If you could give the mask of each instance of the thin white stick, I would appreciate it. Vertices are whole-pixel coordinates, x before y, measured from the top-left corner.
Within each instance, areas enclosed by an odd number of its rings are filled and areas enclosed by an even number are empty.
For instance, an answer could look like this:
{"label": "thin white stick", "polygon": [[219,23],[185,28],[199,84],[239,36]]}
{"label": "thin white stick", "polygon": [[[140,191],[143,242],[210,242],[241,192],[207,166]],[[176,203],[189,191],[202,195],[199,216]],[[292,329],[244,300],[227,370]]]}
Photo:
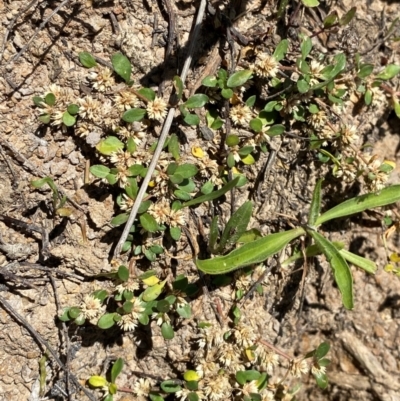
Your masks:
{"label": "thin white stick", "polygon": [[[119,257],[122,247],[128,236],[132,225],[136,217],[139,208],[158,161],[173,120],[175,112],[175,108],[171,107],[165,120],[162,131],[160,135],[156,149],[146,175],[142,183],[122,234],[116,246],[113,254],[113,258],[116,259]],[[189,49],[180,77],[183,83],[185,82],[193,57],[194,51],[204,14],[207,0],[201,0],[197,15],[196,22],[193,32]]]}

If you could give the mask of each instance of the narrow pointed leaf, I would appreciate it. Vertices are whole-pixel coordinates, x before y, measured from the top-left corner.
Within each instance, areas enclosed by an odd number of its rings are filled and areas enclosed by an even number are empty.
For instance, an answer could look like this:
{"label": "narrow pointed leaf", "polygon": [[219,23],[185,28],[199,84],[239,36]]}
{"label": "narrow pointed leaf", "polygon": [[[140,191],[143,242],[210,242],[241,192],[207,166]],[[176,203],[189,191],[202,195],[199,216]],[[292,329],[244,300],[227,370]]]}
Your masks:
{"label": "narrow pointed leaf", "polygon": [[377,264],[372,261],[355,254],[344,249],[340,249],[340,253],[347,261],[356,266],[363,269],[364,270],[368,273],[375,274],[377,270]]}
{"label": "narrow pointed leaf", "polygon": [[118,358],[114,364],[113,365],[111,371],[111,382],[114,383],[115,383],[116,379],[121,372],[124,365],[124,361],[122,358]]}
{"label": "narrow pointed leaf", "polygon": [[233,180],[228,182],[225,186],[220,189],[216,191],[211,192],[210,194],[200,196],[189,201],[184,203],[182,207],[190,206],[216,199],[235,187],[239,180],[239,176]]}
{"label": "narrow pointed leaf", "polygon": [[307,233],[313,238],[315,242],[321,249],[321,250],[326,257],[333,271],[335,281],[337,284],[342,296],[342,302],[346,309],[352,309],[353,307],[352,275],[348,265],[344,258],[332,243],[316,231],[312,230],[307,230]]}
{"label": "narrow pointed leaf", "polygon": [[229,220],[225,228],[221,237],[220,243],[218,248],[219,252],[223,252],[227,248],[236,243],[241,236],[246,230],[251,217],[252,211],[253,203],[247,200],[243,205],[239,207]]}
{"label": "narrow pointed leaf", "polygon": [[318,217],[319,217],[321,204],[321,191],[322,179],[319,179],[316,184],[314,190],[308,218],[308,223],[310,226],[314,226],[315,222],[316,222]]}
{"label": "narrow pointed leaf", "polygon": [[227,255],[205,260],[196,260],[196,265],[198,269],[208,274],[226,274],[239,268],[262,262],[285,247],[289,242],[305,233],[304,229],[300,227],[288,231],[267,235],[267,236],[252,242],[246,244],[241,247],[234,250]]}
{"label": "narrow pointed leaf", "polygon": [[392,204],[400,200],[400,185],[393,185],[382,190],[377,194],[373,193],[352,198],[334,207],[321,215],[315,223],[316,227],[330,220],[352,215],[367,210]]}

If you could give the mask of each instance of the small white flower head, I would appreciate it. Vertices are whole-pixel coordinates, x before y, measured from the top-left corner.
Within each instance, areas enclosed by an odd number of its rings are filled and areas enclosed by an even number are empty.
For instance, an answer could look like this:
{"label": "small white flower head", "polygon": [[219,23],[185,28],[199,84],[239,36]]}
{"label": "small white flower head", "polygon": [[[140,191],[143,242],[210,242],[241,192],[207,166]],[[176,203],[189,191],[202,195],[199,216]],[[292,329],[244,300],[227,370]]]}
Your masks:
{"label": "small white flower head", "polygon": [[92,125],[87,122],[80,120],[77,124],[75,130],[76,135],[80,136],[81,137],[87,136],[92,130]]}
{"label": "small white flower head", "polygon": [[131,210],[133,206],[135,201],[125,194],[122,194],[122,198],[120,202],[120,209],[125,211],[129,211]]}
{"label": "small white flower head", "polygon": [[176,392],[175,394],[181,401],[185,401],[190,393],[191,393],[191,390],[184,388],[182,388],[182,389]]}
{"label": "small white flower head", "polygon": [[139,100],[135,94],[131,91],[131,90],[127,89],[119,92],[114,98],[115,104],[118,109],[118,110],[122,111],[137,107],[139,106]]}
{"label": "small white flower head", "polygon": [[122,167],[122,168],[129,167],[134,164],[135,164],[135,160],[130,152],[119,149],[119,150],[110,154],[110,160],[117,168]]}
{"label": "small white flower head", "polygon": [[289,370],[291,374],[295,377],[301,377],[302,374],[306,374],[308,373],[310,369],[309,364],[305,359],[299,359],[295,360],[295,359],[291,361],[291,362]]}
{"label": "small white flower head", "polygon": [[205,327],[200,329],[200,333],[198,343],[201,348],[207,347],[208,351],[209,350],[214,347],[217,348],[224,342],[223,336],[225,332],[218,326],[212,326]]}
{"label": "small white flower head", "polygon": [[252,285],[251,276],[248,271],[241,269],[242,270],[237,270],[234,274],[235,284],[235,288],[239,290],[245,290],[247,289]]}
{"label": "small white flower head", "polygon": [[182,209],[178,210],[173,210],[171,209],[169,216],[169,222],[168,222],[171,227],[181,227],[185,225],[186,224],[185,219],[185,215],[183,210]]}
{"label": "small white flower head", "polygon": [[158,224],[162,224],[167,223],[169,222],[169,218],[171,211],[169,203],[165,200],[161,200],[160,202],[154,203],[151,204],[147,211],[154,218]]}
{"label": "small white flower head", "polygon": [[133,304],[131,312],[125,315],[121,315],[121,320],[118,321],[117,324],[119,326],[125,331],[131,331],[135,329],[138,323],[138,319],[140,314],[145,310],[145,308],[142,303],[138,298],[130,300]]}
{"label": "small white flower head", "polygon": [[92,295],[89,294],[84,297],[79,306],[80,309],[82,314],[85,318],[86,319],[90,320],[95,318],[99,316],[99,315],[102,311],[102,304],[100,300],[101,299],[96,298]]}
{"label": "small white flower head", "polygon": [[93,88],[100,92],[104,92],[112,87],[115,83],[112,72],[110,69],[103,67],[98,67],[96,71],[94,71],[90,72],[88,77],[93,83]]}
{"label": "small white flower head", "polygon": [[248,348],[254,345],[254,344],[256,340],[256,335],[252,327],[241,322],[238,322],[240,323],[236,325],[232,331],[233,337],[234,338],[237,345],[244,348]]}
{"label": "small white flower head", "polygon": [[236,346],[232,344],[224,342],[219,348],[218,351],[218,360],[223,366],[228,367],[235,366],[239,364],[239,357],[241,353],[239,348]]}
{"label": "small white flower head", "polygon": [[85,118],[94,121],[97,119],[99,113],[101,113],[102,105],[97,99],[94,99],[90,96],[85,96],[87,97],[77,99],[77,102],[79,106],[79,115],[83,118]]}
{"label": "small white flower head", "polygon": [[247,105],[240,105],[240,104],[235,106],[230,109],[230,117],[234,124],[245,126],[248,125],[252,117],[252,113],[250,109]]}
{"label": "small white flower head", "polygon": [[339,140],[340,146],[342,148],[359,141],[359,136],[357,133],[357,128],[353,125],[345,125],[341,128]]}
{"label": "small white flower head", "polygon": [[52,113],[51,116],[52,123],[50,124],[53,126],[61,126],[63,123],[63,116],[64,112],[62,111],[56,111]]}
{"label": "small white flower head", "polygon": [[136,381],[133,385],[133,393],[138,397],[148,397],[151,391],[151,387],[152,385],[149,379],[140,378],[140,379]]}
{"label": "small white flower head", "polygon": [[136,278],[130,277],[129,278],[129,279],[116,286],[115,289],[119,294],[121,294],[125,291],[128,291],[133,292],[138,289],[139,289],[140,285],[138,280]]}
{"label": "small white flower head", "polygon": [[212,360],[208,361],[206,359],[202,358],[199,362],[195,369],[198,374],[201,378],[207,377],[211,377],[216,375],[219,369],[219,365],[218,365],[213,361]]}
{"label": "small white flower head", "polygon": [[314,363],[311,367],[311,372],[313,375],[318,377],[324,375],[326,372],[326,368],[325,366],[321,366],[317,363]]}
{"label": "small white flower head", "polygon": [[311,125],[314,129],[322,129],[325,125],[327,120],[327,116],[325,112],[326,111],[321,110],[316,113],[310,114],[307,118],[307,123]]}
{"label": "small white flower head", "polygon": [[250,397],[251,394],[258,394],[258,389],[257,382],[256,380],[252,380],[252,381],[245,383],[242,388],[240,392],[243,396]]}
{"label": "small white flower head", "polygon": [[167,112],[167,105],[165,101],[161,98],[156,97],[153,101],[149,101],[146,108],[147,112],[149,118],[154,120],[161,121],[166,116]]}
{"label": "small white flower head", "polygon": [[152,314],[152,319],[156,320],[156,324],[159,326],[161,326],[164,322],[169,323],[170,323],[170,318],[168,314],[166,313],[158,312],[156,312]]}
{"label": "small white flower head", "polygon": [[231,385],[228,378],[224,375],[214,375],[205,378],[205,386],[203,387],[203,391],[205,395],[207,400],[212,401],[224,401],[229,399],[231,392]]}
{"label": "small white flower head", "polygon": [[269,351],[262,347],[259,347],[256,349],[256,353],[259,359],[259,363],[261,368],[266,370],[268,374],[272,374],[273,373],[273,369],[279,364],[279,357],[278,355],[274,353]]}
{"label": "small white flower head", "polygon": [[279,63],[275,58],[274,56],[266,54],[267,53],[263,53],[258,55],[257,54],[257,59],[254,65],[254,70],[255,74],[259,76],[264,78],[271,77],[271,78],[276,76],[279,69]]}
{"label": "small white flower head", "polygon": [[142,126],[139,130],[136,130],[131,124],[127,127],[121,127],[117,130],[117,134],[124,139],[127,140],[130,138],[132,138],[136,144],[137,145],[139,145],[145,137],[147,133],[142,130]]}

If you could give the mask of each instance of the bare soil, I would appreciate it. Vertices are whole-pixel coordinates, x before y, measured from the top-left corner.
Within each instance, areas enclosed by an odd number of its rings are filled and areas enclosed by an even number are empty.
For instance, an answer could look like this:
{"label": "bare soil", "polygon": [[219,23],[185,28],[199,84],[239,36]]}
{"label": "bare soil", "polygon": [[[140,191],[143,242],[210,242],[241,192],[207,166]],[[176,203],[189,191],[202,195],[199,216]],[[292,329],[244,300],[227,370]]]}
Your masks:
{"label": "bare soil", "polygon": [[[70,88],[78,95],[86,81],[87,71],[76,62],[76,54],[85,50],[106,61],[116,52],[121,51],[131,59],[135,82],[156,89],[164,81],[164,98],[168,99],[172,89],[172,77],[181,69],[188,47],[188,39],[199,2],[187,0],[171,2],[175,11],[177,40],[170,57],[164,62],[170,22],[163,1],[147,0],[69,0],[47,21],[60,2],[0,0],[0,52],[1,58],[0,91],[0,295],[0,401],[39,400],[39,361],[45,349],[15,313],[22,317],[47,342],[82,385],[92,374],[100,374],[110,359],[124,357],[125,367],[117,382],[128,388],[139,377],[175,378],[185,371],[199,321],[216,321],[210,303],[217,299],[225,316],[232,305],[232,288],[214,289],[210,284],[211,298],[202,294],[191,301],[193,317],[181,323],[173,341],[164,340],[157,325],[141,326],[132,334],[125,334],[117,329],[102,331],[89,324],[64,330],[57,317],[61,307],[76,305],[83,295],[109,283],[91,276],[112,270],[110,263],[112,251],[122,231],[108,224],[115,213],[115,200],[109,186],[86,185],[84,178],[87,165],[97,159],[90,142],[68,132],[41,124],[31,98],[42,93],[53,83]],[[344,310],[328,264],[321,257],[311,263],[305,283],[305,299],[299,316],[302,271],[280,270],[274,260],[270,261],[270,273],[263,297],[255,296],[246,301],[241,310],[248,320],[256,322],[260,336],[290,355],[303,355],[327,340],[331,345],[328,390],[319,391],[312,378],[305,378],[297,400],[400,400],[400,279],[382,270],[388,259],[382,241],[381,215],[365,214],[330,225],[326,235],[347,243],[350,250],[375,261],[380,268],[374,276],[352,267],[356,302],[354,311]],[[301,218],[307,209],[316,178],[318,165],[301,141],[287,137],[281,142],[276,162],[256,197],[254,217],[251,224],[265,234],[283,229],[285,225],[277,213]],[[315,38],[315,46],[339,53],[355,36],[365,60],[382,66],[387,62],[400,64],[400,43],[383,37],[386,28],[400,16],[400,3],[391,1],[366,1],[322,1],[320,9],[326,12],[336,9],[341,15],[355,4],[357,12],[346,37],[325,34]],[[391,176],[391,183],[399,183],[399,122],[388,108],[361,109],[351,117],[379,158],[395,161],[398,166]],[[272,48],[284,34],[283,23],[276,20],[276,1],[232,1],[240,18],[235,23],[236,29],[245,36],[265,35],[265,46]],[[186,95],[197,89],[203,77],[216,71],[230,56],[226,48],[214,51],[225,31],[213,29],[211,16],[207,15],[186,86]],[[51,195],[47,188],[39,190],[30,187],[30,180],[49,175],[76,205],[70,218],[53,218],[50,213]],[[57,394],[57,386],[65,387],[65,373],[50,355],[46,363],[46,399],[86,400],[86,394],[69,385],[70,397]],[[184,258],[172,259],[165,254],[153,267],[168,278],[184,272],[191,281],[198,281],[195,263]],[[298,13],[295,32],[313,33],[321,26],[322,11],[314,9]],[[266,160],[245,169],[251,184],[237,191],[237,202],[247,198],[253,181]],[[342,189],[332,183],[329,202],[335,203],[358,192],[356,188]],[[190,153],[190,141],[204,141],[193,128],[180,126],[189,143],[182,148]],[[388,246],[390,253],[399,250],[399,235],[390,237]],[[189,252],[184,238],[174,253],[179,256]],[[39,256],[45,240],[50,242],[46,260]],[[205,206],[195,210],[198,216],[212,215]],[[286,19],[293,15],[296,2],[290,2]],[[138,399],[128,394],[115,397],[124,401]],[[245,47],[235,42],[237,53]],[[400,37],[398,25],[393,37]],[[223,205],[222,210],[226,213],[230,205]]]}

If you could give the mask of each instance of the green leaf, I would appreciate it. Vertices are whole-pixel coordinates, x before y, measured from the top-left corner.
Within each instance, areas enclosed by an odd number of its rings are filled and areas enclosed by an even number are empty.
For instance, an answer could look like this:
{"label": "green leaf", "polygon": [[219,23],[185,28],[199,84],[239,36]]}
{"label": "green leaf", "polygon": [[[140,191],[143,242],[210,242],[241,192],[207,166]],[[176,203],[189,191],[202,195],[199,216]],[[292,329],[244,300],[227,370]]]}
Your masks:
{"label": "green leaf", "polygon": [[303,4],[307,7],[316,7],[320,4],[318,0],[301,0]]}
{"label": "green leaf", "polygon": [[326,374],[321,374],[323,375],[314,375],[317,384],[319,388],[323,389],[323,390],[327,388],[328,386],[328,379]]}
{"label": "green leaf", "polygon": [[108,156],[115,152],[124,148],[124,144],[118,138],[113,136],[110,136],[102,140],[96,145],[96,149],[102,154]]}
{"label": "green leaf", "polygon": [[247,82],[252,76],[252,71],[250,70],[242,70],[234,73],[228,78],[227,83],[227,87],[230,88],[234,88],[240,86],[241,86]]}
{"label": "green leaf", "polygon": [[94,58],[90,53],[86,52],[80,52],[79,55],[79,59],[82,65],[86,68],[91,68],[96,66],[97,64],[97,63]]}
{"label": "green leaf", "polygon": [[176,241],[178,241],[180,239],[181,235],[181,229],[178,227],[170,227],[169,229],[171,237]]}
{"label": "green leaf", "polygon": [[254,105],[256,101],[257,98],[256,95],[254,95],[250,96],[246,101],[245,103],[249,108],[254,107]]}
{"label": "green leaf", "polygon": [[52,93],[47,93],[44,99],[46,104],[50,106],[54,106],[55,102],[56,102],[56,98],[54,94]]}
{"label": "green leaf", "polygon": [[178,166],[175,171],[173,175],[177,174],[181,175],[184,179],[187,179],[195,176],[198,172],[198,168],[193,164],[188,163],[184,163],[184,164]]}
{"label": "green leaf", "polygon": [[251,382],[249,381],[257,380],[261,377],[261,373],[255,370],[247,370],[245,371],[237,371],[235,376],[238,383],[242,385],[246,384],[246,382]]}
{"label": "green leaf", "polygon": [[191,316],[191,308],[189,304],[185,304],[185,305],[177,307],[176,312],[183,318],[189,319]]}
{"label": "green leaf", "polygon": [[297,88],[299,92],[303,94],[308,92],[310,88],[310,86],[308,82],[303,79],[299,79],[297,82]]}
{"label": "green leaf", "polygon": [[147,213],[144,213],[139,217],[140,223],[145,230],[151,233],[152,233],[156,232],[159,228],[157,223],[154,217]]}
{"label": "green leaf", "polygon": [[122,119],[126,122],[131,123],[137,121],[141,121],[144,117],[146,114],[146,110],[141,108],[133,108],[124,112]]}
{"label": "green leaf", "polygon": [[283,39],[277,46],[273,54],[274,58],[278,61],[282,60],[285,56],[288,50],[289,43],[287,39]]}
{"label": "green leaf", "polygon": [[233,180],[228,182],[225,186],[218,190],[210,193],[210,194],[203,195],[186,202],[182,205],[184,207],[191,206],[216,199],[221,196],[235,187],[239,179],[240,178],[236,178]]}
{"label": "green leaf", "polygon": [[317,360],[319,360],[326,356],[330,349],[330,344],[327,342],[322,342],[315,351],[314,355]]}
{"label": "green leaf", "polygon": [[250,122],[250,127],[253,131],[257,133],[262,131],[263,125],[262,121],[258,118],[253,118]]}
{"label": "green leaf", "polygon": [[308,218],[308,223],[310,226],[314,226],[317,219],[319,217],[321,205],[321,187],[323,179],[319,179],[317,182],[313,192],[313,195]]}
{"label": "green leaf", "polygon": [[50,123],[51,116],[49,115],[51,114],[41,114],[38,118],[42,123],[46,124]]}
{"label": "green leaf", "polygon": [[216,87],[217,85],[217,78],[214,76],[210,76],[212,75],[205,77],[202,81],[202,85],[208,87]]}
{"label": "green leaf", "polygon": [[373,95],[371,90],[368,89],[365,93],[364,96],[364,101],[367,106],[368,106],[372,103],[372,99]]}
{"label": "green leaf", "polygon": [[179,189],[174,191],[174,196],[178,199],[184,201],[188,201],[192,198],[190,194],[183,190]]}
{"label": "green leaf", "polygon": [[195,114],[194,114],[189,113],[185,115],[184,118],[185,123],[189,125],[195,125],[193,126],[199,125],[200,121],[200,118]]}
{"label": "green leaf", "polygon": [[376,78],[384,80],[390,80],[400,72],[400,65],[392,64],[388,64],[383,71],[376,76]]}
{"label": "green leaf", "polygon": [[113,365],[111,371],[111,382],[114,383],[115,383],[116,379],[121,372],[123,368],[124,364],[124,360],[122,358],[118,358]]}
{"label": "green leaf", "polygon": [[357,74],[358,77],[362,79],[367,77],[373,72],[374,66],[373,64],[365,64],[361,65],[359,70]]}
{"label": "green leaf", "polygon": [[130,62],[127,57],[120,53],[117,53],[113,55],[111,59],[114,70],[120,77],[124,79],[124,81],[128,83],[130,80],[131,73],[132,71]]}
{"label": "green leaf", "polygon": [[108,385],[108,383],[106,379],[100,376],[91,376],[88,380],[89,384],[92,386],[96,388],[100,387],[104,387]]}
{"label": "green leaf", "polygon": [[160,386],[163,391],[164,392],[168,394],[175,393],[181,390],[183,388],[174,380],[168,380],[161,382]]}
{"label": "green leaf", "polygon": [[400,105],[398,101],[396,100],[394,100],[394,110],[397,117],[400,118]]}
{"label": "green leaf", "polygon": [[335,11],[334,11],[331,13],[324,19],[323,24],[324,28],[327,29],[331,27],[337,22],[338,18],[337,12]]}
{"label": "green leaf", "polygon": [[330,220],[339,218],[362,212],[362,211],[392,204],[400,200],[400,185],[394,185],[383,189],[377,194],[373,193],[359,196],[348,200],[334,207],[321,215],[317,220],[315,224],[318,226]]}
{"label": "green leaf", "polygon": [[199,397],[197,393],[193,392],[190,392],[188,395],[188,401],[199,401]]}
{"label": "green leaf", "polygon": [[150,101],[154,101],[155,97],[156,99],[156,94],[152,89],[148,88],[142,88],[138,90],[138,93],[148,100]]}
{"label": "green leaf", "polygon": [[273,136],[275,136],[283,134],[285,132],[285,128],[284,126],[280,124],[277,124],[272,126],[268,129],[267,134],[272,137]]}
{"label": "green leaf", "polygon": [[76,122],[76,118],[68,113],[68,111],[65,111],[62,116],[62,120],[65,126],[69,127],[73,126]]}
{"label": "green leaf", "polygon": [[233,93],[232,89],[222,89],[221,93],[222,97],[226,99],[230,99],[233,95]]}
{"label": "green leaf", "polygon": [[213,253],[219,253],[216,244],[218,237],[219,233],[218,226],[218,215],[214,216],[211,222],[210,228],[209,239],[209,248],[212,254]]}
{"label": "green leaf", "polygon": [[169,340],[173,339],[174,337],[174,332],[172,327],[170,323],[166,322],[164,322],[161,327],[161,332],[164,339]]}
{"label": "green leaf", "polygon": [[183,91],[184,87],[183,83],[180,77],[178,76],[174,76],[173,80],[175,89],[178,99],[179,100],[183,99],[182,98]]}
{"label": "green leaf", "polygon": [[104,178],[110,173],[110,169],[108,167],[101,165],[94,165],[90,167],[90,172],[96,177],[100,178]]}
{"label": "green leaf", "polygon": [[156,393],[150,393],[149,396],[150,400],[153,401],[164,401],[164,399],[160,394]]}
{"label": "green leaf", "polygon": [[168,152],[172,154],[172,155],[176,161],[180,159],[179,144],[178,138],[176,134],[172,134],[168,142]]}
{"label": "green leaf", "polygon": [[67,110],[70,115],[75,115],[79,113],[79,106],[75,104],[70,104],[69,106],[68,104]]}
{"label": "green leaf", "polygon": [[148,302],[155,300],[162,292],[166,282],[166,280],[147,288],[143,293],[142,297],[143,301]]}
{"label": "green leaf", "polygon": [[305,59],[308,55],[312,49],[312,43],[311,38],[307,37],[306,37],[301,44],[301,50],[302,58]]}
{"label": "green leaf", "polygon": [[44,98],[43,98],[39,96],[34,96],[32,99],[33,103],[38,107],[43,108],[42,102],[43,103],[44,101],[45,103]]}
{"label": "green leaf", "polygon": [[237,242],[240,237],[246,230],[252,214],[252,210],[253,204],[251,201],[246,201],[243,205],[239,207],[229,220],[223,232],[218,248],[218,252],[220,253],[224,250]]}
{"label": "green leaf", "polygon": [[69,316],[73,319],[77,318],[81,313],[82,312],[80,308],[76,307],[71,307],[69,310]]}
{"label": "green leaf", "polygon": [[166,313],[170,311],[171,305],[168,301],[164,300],[161,300],[157,302],[156,307],[158,311],[162,313]]}
{"label": "green leaf", "polygon": [[116,216],[111,220],[110,224],[116,227],[117,226],[119,226],[123,224],[128,220],[129,216],[129,214],[125,213],[123,213]]}
{"label": "green leaf", "polygon": [[184,103],[185,107],[189,108],[199,108],[204,106],[209,100],[208,96],[204,94],[197,94],[193,95]]}
{"label": "green leaf", "polygon": [[97,326],[102,329],[107,329],[112,327],[115,323],[114,316],[115,318],[116,313],[107,313],[100,317],[100,318],[97,323]]}
{"label": "green leaf", "polygon": [[128,281],[129,277],[129,271],[127,267],[123,265],[122,265],[120,266],[119,267],[117,273],[118,278],[122,281],[124,282]]}
{"label": "green leaf", "polygon": [[198,269],[208,274],[224,274],[230,272],[239,268],[262,262],[285,247],[289,242],[305,233],[304,229],[300,227],[283,232],[268,235],[262,238],[244,245],[234,250],[225,256],[221,256],[206,260],[201,260],[197,259],[195,262]]}
{"label": "green leaf", "polygon": [[356,7],[352,7],[339,21],[339,25],[342,26],[348,25],[353,18],[356,12]]}
{"label": "green leaf", "polygon": [[135,177],[142,174],[144,169],[144,167],[142,165],[138,164],[132,164],[128,169],[129,175]]}
{"label": "green leaf", "polygon": [[345,259],[345,260],[354,265],[361,268],[366,271],[366,272],[371,274],[375,274],[377,270],[377,265],[372,261],[355,254],[344,249],[340,249],[340,253]]}
{"label": "green leaf", "polygon": [[201,187],[200,192],[206,195],[211,193],[213,191],[214,187],[215,186],[213,182],[209,181],[208,181]]}
{"label": "green leaf", "polygon": [[226,139],[226,143],[228,147],[233,147],[239,144],[240,140],[239,136],[237,135],[228,135]]}
{"label": "green leaf", "polygon": [[353,292],[352,285],[353,282],[351,273],[346,261],[333,244],[316,231],[309,229],[306,231],[314,240],[316,244],[320,247],[322,252],[326,257],[333,271],[335,281],[337,284],[342,296],[342,302],[346,309],[353,309]]}

